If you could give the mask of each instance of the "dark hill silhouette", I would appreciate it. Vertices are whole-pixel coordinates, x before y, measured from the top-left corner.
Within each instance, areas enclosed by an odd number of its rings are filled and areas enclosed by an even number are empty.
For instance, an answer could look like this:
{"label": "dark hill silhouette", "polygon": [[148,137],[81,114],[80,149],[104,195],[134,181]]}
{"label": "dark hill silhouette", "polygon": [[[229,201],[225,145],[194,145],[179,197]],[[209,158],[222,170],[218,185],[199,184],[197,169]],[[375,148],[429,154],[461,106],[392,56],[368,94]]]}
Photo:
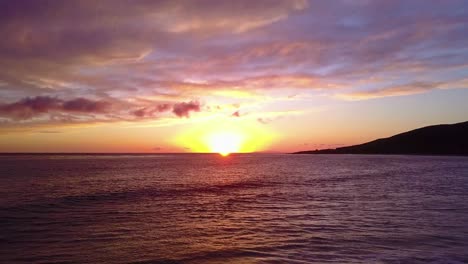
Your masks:
{"label": "dark hill silhouette", "polygon": [[464,155],[468,156],[468,121],[461,123],[429,126],[417,129],[386,138],[379,139],[363,144],[333,149],[327,149],[311,151],[303,151],[293,153],[295,154],[397,154],[420,155]]}

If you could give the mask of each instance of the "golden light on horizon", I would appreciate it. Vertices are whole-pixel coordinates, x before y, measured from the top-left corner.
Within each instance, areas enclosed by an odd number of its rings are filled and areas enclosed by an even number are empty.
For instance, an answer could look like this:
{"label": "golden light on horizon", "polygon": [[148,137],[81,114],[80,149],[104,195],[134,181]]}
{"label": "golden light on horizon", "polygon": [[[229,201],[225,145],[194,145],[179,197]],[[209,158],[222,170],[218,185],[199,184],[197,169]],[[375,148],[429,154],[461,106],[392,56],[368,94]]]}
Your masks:
{"label": "golden light on horizon", "polygon": [[224,121],[217,120],[217,122],[207,122],[186,130],[175,136],[173,144],[185,149],[185,151],[203,153],[218,153],[224,156],[234,153],[247,153],[265,150],[276,136],[270,131],[265,129],[258,125],[254,125],[247,123]]}
{"label": "golden light on horizon", "polygon": [[219,132],[211,134],[207,137],[207,144],[210,148],[211,152],[218,153],[223,156],[227,156],[231,153],[239,152],[241,149],[244,140],[242,135],[232,132]]}

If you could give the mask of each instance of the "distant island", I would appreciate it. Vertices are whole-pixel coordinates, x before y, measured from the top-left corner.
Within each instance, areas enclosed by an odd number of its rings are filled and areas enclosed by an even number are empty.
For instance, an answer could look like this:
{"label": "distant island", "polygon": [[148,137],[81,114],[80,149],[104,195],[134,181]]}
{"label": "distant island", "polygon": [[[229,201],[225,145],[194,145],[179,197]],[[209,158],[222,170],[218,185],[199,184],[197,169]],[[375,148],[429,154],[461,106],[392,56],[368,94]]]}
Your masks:
{"label": "distant island", "polygon": [[418,155],[453,155],[468,156],[468,121],[460,123],[429,126],[413,130],[386,138],[378,139],[367,143],[333,149],[312,150],[296,152],[292,154],[395,154]]}

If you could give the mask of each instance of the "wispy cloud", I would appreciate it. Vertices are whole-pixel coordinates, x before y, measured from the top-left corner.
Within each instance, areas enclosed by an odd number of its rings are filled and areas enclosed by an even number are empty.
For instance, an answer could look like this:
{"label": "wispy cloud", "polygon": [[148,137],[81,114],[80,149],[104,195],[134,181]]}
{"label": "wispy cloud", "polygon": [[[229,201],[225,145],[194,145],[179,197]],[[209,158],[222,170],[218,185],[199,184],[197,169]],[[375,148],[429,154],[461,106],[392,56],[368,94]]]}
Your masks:
{"label": "wispy cloud", "polygon": [[346,94],[339,94],[338,97],[348,100],[363,100],[386,97],[400,96],[417,94],[424,93],[431,90],[440,89],[447,89],[468,88],[468,79],[462,79],[449,82],[417,82],[396,86],[392,86],[366,91],[358,91]]}

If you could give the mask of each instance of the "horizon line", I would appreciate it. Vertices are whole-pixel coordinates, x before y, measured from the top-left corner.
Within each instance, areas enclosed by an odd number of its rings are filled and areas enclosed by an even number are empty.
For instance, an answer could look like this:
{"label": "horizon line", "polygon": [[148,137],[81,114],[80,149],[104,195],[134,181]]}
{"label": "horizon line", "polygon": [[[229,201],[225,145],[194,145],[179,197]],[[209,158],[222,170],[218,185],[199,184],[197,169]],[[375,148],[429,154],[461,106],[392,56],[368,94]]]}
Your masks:
{"label": "horizon line", "polygon": [[[156,155],[179,154],[200,154],[204,155],[211,154],[220,154],[217,152],[0,152],[0,155]],[[229,155],[250,154],[287,154],[290,152],[270,152],[237,152],[229,153]]]}

